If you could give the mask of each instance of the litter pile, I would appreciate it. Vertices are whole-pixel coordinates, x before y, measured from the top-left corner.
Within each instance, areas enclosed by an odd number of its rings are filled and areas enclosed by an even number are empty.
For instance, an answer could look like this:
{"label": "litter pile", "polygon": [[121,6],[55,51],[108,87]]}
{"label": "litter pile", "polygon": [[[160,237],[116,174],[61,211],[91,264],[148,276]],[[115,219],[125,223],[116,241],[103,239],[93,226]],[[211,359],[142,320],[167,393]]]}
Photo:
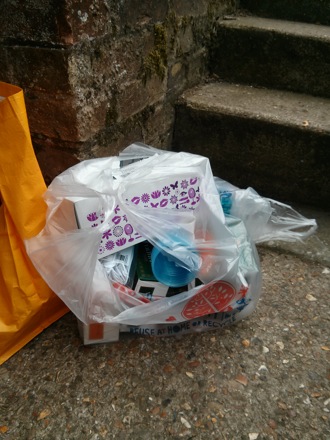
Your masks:
{"label": "litter pile", "polygon": [[271,240],[302,240],[316,231],[316,222],[305,218],[288,206],[260,196],[251,188],[242,190],[213,175],[209,160],[205,157],[182,152],[178,153],[160,150],[135,142],[115,157],[86,160],[70,168],[55,178],[45,193],[45,198],[48,208],[45,227],[39,234],[25,242],[28,255],[43,278],[76,316],[84,344],[118,340],[121,331],[150,335],[167,335],[212,329],[225,326],[244,318],[255,310],[261,291],[261,275],[256,243]]}

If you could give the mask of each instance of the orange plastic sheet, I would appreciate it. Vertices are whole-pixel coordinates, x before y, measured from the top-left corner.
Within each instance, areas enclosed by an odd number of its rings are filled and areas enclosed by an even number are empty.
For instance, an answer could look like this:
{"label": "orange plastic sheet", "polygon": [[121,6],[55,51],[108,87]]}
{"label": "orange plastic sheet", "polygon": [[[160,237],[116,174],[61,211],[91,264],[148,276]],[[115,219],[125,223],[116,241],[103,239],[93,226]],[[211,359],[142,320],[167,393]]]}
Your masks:
{"label": "orange plastic sheet", "polygon": [[0,82],[0,209],[0,365],[48,326],[65,314],[68,310],[64,304],[50,289],[35,269],[25,251],[24,240],[36,235],[44,226],[47,207],[42,197],[46,187],[32,145],[25,106],[23,90],[16,86]]}

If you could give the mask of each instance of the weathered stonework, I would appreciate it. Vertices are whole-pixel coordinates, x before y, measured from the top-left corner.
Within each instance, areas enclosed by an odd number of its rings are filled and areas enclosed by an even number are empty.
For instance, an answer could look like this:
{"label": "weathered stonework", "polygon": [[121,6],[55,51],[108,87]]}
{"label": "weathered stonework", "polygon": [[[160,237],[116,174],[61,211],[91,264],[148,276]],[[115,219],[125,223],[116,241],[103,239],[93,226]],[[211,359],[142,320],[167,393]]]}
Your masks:
{"label": "weathered stonework", "polygon": [[133,141],[142,141],[161,148],[170,148],[174,114],[173,105],[178,96],[186,89],[202,81],[206,75],[209,42],[216,22],[220,17],[236,10],[236,0],[83,0],[79,2],[72,0],[30,0],[23,2],[19,0],[3,0],[0,5],[0,80],[21,86],[24,90],[31,132],[38,159],[45,177],[49,181],[61,171],[76,161],[91,157],[113,155]]}

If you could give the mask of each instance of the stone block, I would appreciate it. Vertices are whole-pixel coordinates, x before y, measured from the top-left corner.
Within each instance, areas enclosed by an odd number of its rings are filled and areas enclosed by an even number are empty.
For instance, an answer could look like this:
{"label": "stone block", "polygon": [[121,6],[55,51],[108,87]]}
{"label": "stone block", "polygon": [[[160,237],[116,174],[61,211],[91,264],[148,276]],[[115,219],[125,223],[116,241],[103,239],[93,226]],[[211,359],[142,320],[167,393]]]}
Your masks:
{"label": "stone block", "polygon": [[[78,155],[74,150],[69,151],[58,146],[57,149],[49,140],[45,140],[37,139],[33,138],[33,143],[37,159],[46,184],[49,185],[56,176],[63,172],[63,171],[79,162]],[[41,146],[38,144],[42,144]]]}
{"label": "stone block", "polygon": [[135,115],[135,116],[120,123],[113,124],[107,129],[102,131],[94,141],[90,147],[83,150],[80,156],[81,159],[92,157],[102,157],[118,155],[120,151],[132,143],[138,141],[144,141],[143,126],[143,122],[144,118],[140,115]]}
{"label": "stone block", "polygon": [[20,0],[2,0],[0,4],[0,39],[7,40],[13,42],[24,42],[28,41],[32,44],[55,45],[55,46],[73,44],[82,39],[88,37],[97,37],[113,31],[117,20],[116,11],[112,10],[108,7],[107,3],[101,0],[82,0],[79,2],[72,0],[48,0],[44,1],[36,0],[30,0],[23,2]]}
{"label": "stone block", "polygon": [[166,92],[166,81],[162,81],[155,75],[154,75],[144,83],[140,80],[136,80],[122,85],[119,92],[120,100],[119,98],[117,107],[118,111],[119,119],[123,120],[141,111],[146,107],[160,100],[163,100]]}
{"label": "stone block", "polygon": [[191,25],[189,25],[182,28],[180,29],[177,37],[179,48],[180,53],[185,54],[189,53],[193,48],[195,43],[194,42],[194,37]]}
{"label": "stone block", "polygon": [[134,142],[139,141],[160,148],[170,149],[172,136],[172,128],[174,116],[174,110],[171,104],[161,102],[145,108],[140,112],[125,120],[113,124],[97,136],[90,147],[80,151],[80,158],[112,156],[116,155],[124,148]]}
{"label": "stone block", "polygon": [[0,3],[0,39],[3,39],[16,42],[30,42],[30,44],[37,43],[60,43],[59,30],[63,33],[65,25],[59,28],[58,18],[60,17],[64,2],[55,0],[46,0],[42,2],[38,0],[30,0],[23,2],[19,0],[2,0]]}
{"label": "stone block", "polygon": [[198,84],[201,80],[203,78],[207,75],[207,58],[208,54],[206,48],[202,47],[190,56],[187,63],[188,64],[187,73],[187,83],[189,87],[191,87]]}
{"label": "stone block", "polygon": [[111,8],[105,0],[82,0],[78,2],[73,0],[65,0],[65,5],[61,12],[63,19],[66,19],[71,32],[72,43],[78,42],[83,39],[87,39],[101,37],[108,34],[115,35],[117,31],[116,28],[118,21],[117,8]]}
{"label": "stone block", "polygon": [[171,149],[172,135],[172,129],[174,121],[174,115],[175,115],[173,106],[169,103],[161,102],[153,106],[153,111],[149,113],[149,117],[145,120],[144,125],[144,142],[150,145],[155,146],[158,148]]}
{"label": "stone block", "polygon": [[107,66],[108,71],[119,84],[125,81],[131,81],[140,77],[142,72],[142,67],[145,60],[154,48],[154,35],[153,30],[150,31],[146,30],[145,31],[136,35],[135,38],[127,37],[123,37],[115,42],[111,41],[106,45],[103,46],[104,57],[102,61],[99,65],[99,68],[104,70],[104,67]]}
{"label": "stone block", "polygon": [[147,24],[153,24],[157,22],[163,22],[165,19],[169,9],[169,0],[130,0],[129,5],[122,4],[120,9],[121,25],[125,28],[132,28],[134,29],[145,26]]}
{"label": "stone block", "polygon": [[53,49],[37,47],[0,45],[1,73],[1,80],[16,84],[24,89],[31,89],[42,90],[49,93],[65,93],[71,91],[68,68],[68,59],[69,51],[61,49]]}
{"label": "stone block", "polygon": [[79,134],[77,122],[77,115],[74,110],[75,106],[75,100],[74,96],[66,94],[50,94],[49,92],[33,91],[26,90],[25,97],[27,113],[31,132],[35,135],[38,134],[45,138],[55,139],[63,141],[74,142],[79,141]]}
{"label": "stone block", "polygon": [[179,0],[174,2],[173,7],[173,11],[179,16],[198,16],[207,14],[209,1],[207,0]]}
{"label": "stone block", "polygon": [[167,99],[176,99],[187,87],[187,61],[182,59],[182,60],[177,62],[170,67],[169,71],[168,80],[167,95]]}

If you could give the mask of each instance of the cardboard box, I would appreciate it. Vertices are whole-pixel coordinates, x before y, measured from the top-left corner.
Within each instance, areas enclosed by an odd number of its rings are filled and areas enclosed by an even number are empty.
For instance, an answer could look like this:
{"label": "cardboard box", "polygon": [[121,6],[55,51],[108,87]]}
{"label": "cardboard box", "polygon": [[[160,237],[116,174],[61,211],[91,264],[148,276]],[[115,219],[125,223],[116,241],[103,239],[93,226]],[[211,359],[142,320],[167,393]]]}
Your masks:
{"label": "cardboard box", "polygon": [[201,177],[185,173],[178,175],[174,175],[168,176],[162,180],[158,179],[154,181],[150,178],[145,181],[141,181],[127,188],[123,195],[127,203],[138,205],[155,209],[176,209],[180,210],[191,209],[195,209],[200,200],[200,189]]}
{"label": "cardboard box", "polygon": [[[194,176],[188,173],[181,173],[183,174],[167,176],[160,180],[142,181],[128,187],[123,195],[127,204],[141,206],[154,209],[176,209],[180,210],[191,209],[195,209],[200,200],[200,190],[201,176],[198,175]],[[123,211],[119,203],[117,203],[114,211],[108,223],[109,227],[103,234],[99,247],[98,254],[99,259],[115,253],[121,250],[139,243],[145,240],[134,228],[128,216]],[[100,226],[104,221],[104,214],[100,205],[100,200],[96,197],[90,197],[82,198],[77,197],[66,200],[71,200],[74,205],[74,209],[78,228],[82,229],[87,228],[94,228]]]}
{"label": "cardboard box", "polygon": [[79,320],[77,320],[78,324],[78,328],[79,334],[85,346],[86,345],[100,343],[114,342],[119,340],[120,324],[100,323],[95,323],[85,324]]}
{"label": "cardboard box", "polygon": [[[115,253],[128,247],[132,246],[145,240],[134,228],[127,217],[123,212],[118,204],[117,204],[109,222],[109,229],[104,232],[99,246],[98,259]],[[84,198],[79,200],[74,200],[74,206],[77,224],[80,229],[89,228],[93,228],[101,225],[104,221],[104,214],[101,209],[99,198]]]}

